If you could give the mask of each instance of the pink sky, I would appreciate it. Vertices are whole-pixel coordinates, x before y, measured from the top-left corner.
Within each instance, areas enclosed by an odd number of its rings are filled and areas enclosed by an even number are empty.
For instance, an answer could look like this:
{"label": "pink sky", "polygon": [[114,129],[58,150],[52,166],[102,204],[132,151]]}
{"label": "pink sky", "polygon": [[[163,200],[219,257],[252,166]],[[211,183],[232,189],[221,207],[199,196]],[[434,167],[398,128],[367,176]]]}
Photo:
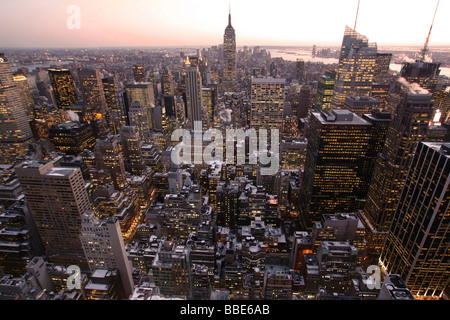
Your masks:
{"label": "pink sky", "polygon": [[[2,3],[0,14],[0,47],[83,47],[116,46],[208,46],[222,43],[224,29],[227,24],[229,0],[33,0],[10,0]],[[232,14],[232,23],[236,30],[238,46],[249,45],[341,45],[345,24],[353,27],[358,0],[317,0],[313,1],[299,0],[235,0],[231,2]],[[361,0],[357,31],[367,36],[371,42],[376,42],[380,45],[403,44],[423,45],[430,27],[437,1],[397,0]],[[450,10],[450,1],[441,1],[430,40],[430,46],[450,45],[448,34],[450,27],[450,20],[445,16]],[[76,5],[80,8],[81,28],[77,30],[68,30],[66,22],[70,15],[66,11],[70,5]]]}

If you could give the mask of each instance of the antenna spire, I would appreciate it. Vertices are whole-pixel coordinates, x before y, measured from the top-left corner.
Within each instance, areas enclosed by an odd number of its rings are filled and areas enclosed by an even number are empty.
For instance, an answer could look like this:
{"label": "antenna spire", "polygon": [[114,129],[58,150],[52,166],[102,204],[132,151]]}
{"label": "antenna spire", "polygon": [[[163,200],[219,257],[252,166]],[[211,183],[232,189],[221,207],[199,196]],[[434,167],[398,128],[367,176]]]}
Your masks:
{"label": "antenna spire", "polygon": [[355,21],[354,29],[356,32],[356,28],[358,16],[359,12],[360,0],[358,0],[358,4],[357,9]]}
{"label": "antenna spire", "polygon": [[232,27],[231,26],[231,0],[229,0],[229,15],[228,19],[229,21],[228,26]]}

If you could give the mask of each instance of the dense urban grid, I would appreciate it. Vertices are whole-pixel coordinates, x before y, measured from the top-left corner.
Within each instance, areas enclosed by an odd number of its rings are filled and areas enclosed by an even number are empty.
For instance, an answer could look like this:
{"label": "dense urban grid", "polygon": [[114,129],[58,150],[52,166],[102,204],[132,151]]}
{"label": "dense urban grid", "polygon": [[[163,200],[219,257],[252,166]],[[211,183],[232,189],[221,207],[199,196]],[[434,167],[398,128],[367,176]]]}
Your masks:
{"label": "dense urban grid", "polygon": [[[311,56],[336,59],[335,64],[272,57],[269,47],[238,47],[230,13],[222,44],[206,48],[7,49],[0,56],[0,300],[290,300],[383,299],[394,300],[447,299],[449,294],[450,116],[450,78],[439,74],[442,67],[450,67],[450,53],[440,52],[432,57],[427,45],[410,61],[398,60],[402,67],[397,73],[390,65],[404,54],[383,51],[356,30],[345,27],[341,49],[310,47]],[[254,141],[262,138],[262,130],[268,130],[267,150]],[[275,160],[275,174],[267,174],[267,159]],[[173,155],[181,151],[184,161],[176,163]]]}

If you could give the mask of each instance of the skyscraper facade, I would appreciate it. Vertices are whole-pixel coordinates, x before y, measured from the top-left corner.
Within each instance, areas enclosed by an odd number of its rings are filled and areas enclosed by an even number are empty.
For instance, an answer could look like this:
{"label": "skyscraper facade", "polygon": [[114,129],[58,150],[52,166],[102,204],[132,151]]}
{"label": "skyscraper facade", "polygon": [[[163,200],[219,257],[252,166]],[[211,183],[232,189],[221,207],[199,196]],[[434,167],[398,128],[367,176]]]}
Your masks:
{"label": "skyscraper facade", "polygon": [[375,68],[377,57],[377,48],[376,44],[369,43],[367,38],[359,34],[351,28],[346,27],[339,60],[339,65],[331,105],[332,108],[343,108],[344,106],[346,97],[351,95],[356,96],[370,96],[372,91],[372,83],[375,72]]}
{"label": "skyscraper facade", "polygon": [[146,71],[144,66],[142,65],[133,65],[133,77],[136,82],[145,82],[146,80]]}
{"label": "skyscraper facade", "polygon": [[228,20],[228,24],[225,30],[224,36],[223,49],[223,83],[222,87],[224,92],[232,92],[236,91],[237,87],[237,79],[236,70],[237,66],[236,53],[236,38],[235,31],[231,24],[231,13],[229,13]]}
{"label": "skyscraper facade", "polygon": [[431,119],[433,106],[432,95],[428,93],[419,93],[410,90],[405,86],[401,84],[402,97],[396,108],[397,112],[390,124],[383,149],[376,161],[367,197],[362,221],[366,225],[369,245],[370,250],[376,253],[382,248],[399,199],[399,191],[402,187],[418,142],[425,138],[428,130],[428,124]]}
{"label": "skyscraper facade", "polygon": [[323,214],[331,214],[353,212],[356,208],[356,199],[361,198],[361,187],[364,180],[364,167],[371,134],[371,124],[348,110],[333,110],[329,112],[312,112],[310,126],[307,137],[308,142],[301,200],[301,205],[305,221],[303,223],[310,227],[313,222],[320,221]]}
{"label": "skyscraper facade", "polygon": [[76,89],[74,83],[73,77],[69,69],[49,69],[48,73],[53,90],[53,91],[58,108],[65,110],[70,110],[71,105],[77,102],[77,94]]}
{"label": "skyscraper facade", "polygon": [[107,105],[104,93],[101,73],[98,69],[90,68],[83,68],[78,70],[78,75],[82,91],[84,103],[84,116],[86,120],[93,120],[101,118],[105,115],[107,109]]}
{"label": "skyscraper facade", "polygon": [[269,77],[261,78],[257,78],[253,77],[251,80],[251,100],[250,123],[250,127],[258,131],[260,129],[265,129],[269,130],[282,128],[283,122],[283,115],[285,95],[285,86],[286,80],[281,78],[273,78]]}
{"label": "skyscraper facade", "polygon": [[98,269],[118,269],[120,276],[124,292],[127,297],[131,294],[134,287],[131,264],[128,259],[126,252],[123,238],[119,223],[117,218],[111,215],[106,219],[99,219],[93,212],[88,212],[82,215],[82,226],[80,234],[80,238],[91,273]]}
{"label": "skyscraper facade", "polygon": [[14,81],[9,61],[3,53],[0,53],[0,140],[0,162],[5,163],[16,163],[16,157],[25,153],[33,137],[31,129],[25,109],[25,103],[22,99],[18,88]]}
{"label": "skyscraper facade", "polygon": [[393,216],[392,221],[380,259],[387,272],[401,275],[408,287],[414,295],[441,297],[449,283],[450,275],[448,256],[448,244],[450,240],[449,226],[450,214],[448,210],[450,201],[450,143],[419,142],[400,196],[400,200]]}
{"label": "skyscraper facade", "polygon": [[151,109],[155,107],[155,95],[153,85],[151,82],[142,82],[140,83],[130,83],[125,85],[125,89],[127,93],[128,103],[131,106],[136,101],[138,101],[146,112],[148,119],[148,125],[151,130],[153,127],[152,118],[152,114]]}
{"label": "skyscraper facade", "polygon": [[202,121],[203,117],[202,94],[202,82],[200,73],[198,67],[190,65],[186,69],[186,83],[187,113],[187,117],[190,122],[190,127],[193,128],[195,121]]}
{"label": "skyscraper facade", "polygon": [[72,167],[55,167],[52,161],[43,162],[37,161],[27,161],[18,165],[15,170],[23,189],[31,213],[45,247],[45,252],[47,260],[62,266],[77,265],[83,270],[87,270],[86,261],[79,236],[81,229],[81,215],[92,210],[85,184],[80,168]]}

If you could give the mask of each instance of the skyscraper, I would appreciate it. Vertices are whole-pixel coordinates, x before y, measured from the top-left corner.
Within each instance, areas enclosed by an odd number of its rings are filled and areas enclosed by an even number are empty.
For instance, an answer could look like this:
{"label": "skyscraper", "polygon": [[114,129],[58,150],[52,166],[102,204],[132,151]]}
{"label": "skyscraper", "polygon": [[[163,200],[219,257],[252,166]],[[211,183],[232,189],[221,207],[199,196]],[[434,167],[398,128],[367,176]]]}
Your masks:
{"label": "skyscraper", "polygon": [[49,69],[48,73],[53,90],[53,91],[58,108],[65,110],[70,110],[71,105],[77,102],[77,94],[76,89],[74,83],[73,77],[69,69]]}
{"label": "skyscraper", "polygon": [[118,219],[112,215],[105,219],[99,219],[93,212],[88,212],[82,215],[82,228],[80,234],[80,238],[91,273],[98,269],[118,269],[120,276],[125,296],[130,296],[134,287],[131,264],[128,259]]}
{"label": "skyscraper", "polygon": [[202,82],[200,73],[197,66],[188,66],[186,69],[186,93],[187,103],[186,107],[187,111],[187,117],[190,122],[190,127],[193,128],[195,121],[202,121],[203,117],[202,94]]}
{"label": "skyscraper", "polygon": [[223,51],[223,82],[222,86],[223,88],[223,92],[233,92],[237,90],[237,81],[236,70],[237,66],[236,53],[236,38],[235,31],[231,24],[231,12],[229,12],[228,20],[228,24],[225,30],[224,36]]}
{"label": "skyscraper", "polygon": [[383,245],[399,199],[399,191],[402,187],[418,142],[425,138],[428,130],[428,124],[431,119],[433,106],[432,95],[424,91],[411,91],[404,84],[400,84],[400,99],[396,107],[396,112],[390,124],[382,152],[377,157],[369,189],[362,219],[367,229],[368,242],[369,248],[376,256]]}
{"label": "skyscraper", "polygon": [[118,136],[109,136],[105,139],[98,139],[95,148],[95,155],[98,169],[101,170],[107,171],[111,177],[116,190],[123,190],[126,184],[125,167],[122,153],[120,151],[120,142]]}
{"label": "skyscraper", "polygon": [[23,189],[29,208],[45,247],[45,253],[48,261],[64,266],[77,265],[83,270],[87,270],[87,265],[79,236],[81,229],[81,215],[92,210],[85,184],[80,168],[70,167],[55,167],[52,161],[43,162],[37,161],[27,161],[18,165],[15,170]]}
{"label": "skyscraper", "polygon": [[34,108],[35,104],[33,98],[32,93],[29,86],[27,78],[24,75],[20,74],[16,74],[12,76],[16,84],[23,101],[24,101],[26,113],[29,119],[34,119]]}
{"label": "skyscraper", "polygon": [[350,95],[357,96],[370,96],[372,91],[372,83],[375,72],[375,68],[377,57],[377,48],[376,44],[369,43],[367,38],[347,26],[346,27],[339,60],[339,64],[331,105],[332,108],[343,108],[345,103],[345,98]]}
{"label": "skyscraper", "polygon": [[127,93],[128,102],[131,109],[131,105],[136,101],[140,101],[139,102],[145,111],[147,115],[148,119],[148,125],[151,130],[153,127],[152,120],[152,116],[151,109],[155,107],[155,97],[153,85],[151,82],[143,82],[139,83],[130,83],[125,85],[125,89]]}
{"label": "skyscraper", "polygon": [[282,128],[283,122],[283,115],[285,95],[285,84],[286,80],[281,78],[273,78],[269,77],[261,78],[257,78],[253,77],[251,80],[251,100],[250,123],[250,127],[258,131],[260,128],[269,130]]}
{"label": "skyscraper", "polygon": [[133,77],[136,82],[145,82],[146,80],[146,71],[144,66],[142,65],[133,65]]}
{"label": "skyscraper", "polygon": [[0,162],[5,163],[15,163],[17,156],[24,154],[27,150],[33,136],[25,110],[25,103],[22,99],[18,88],[13,78],[9,61],[3,53],[0,53]]}
{"label": "skyscraper", "polygon": [[122,126],[119,130],[122,149],[122,152],[124,156],[124,161],[126,170],[134,175],[138,175],[143,174],[145,167],[145,162],[143,161],[142,152],[141,145],[142,147],[142,142],[139,136],[139,132],[132,126]]}
{"label": "skyscraper", "polygon": [[132,102],[130,107],[128,111],[128,116],[130,125],[135,127],[138,131],[141,139],[144,144],[148,144],[151,143],[151,131],[150,122],[147,111],[138,100]]}
{"label": "skyscraper", "polygon": [[119,87],[118,80],[116,76],[104,78],[102,80],[103,87],[103,91],[107,107],[107,111],[105,115],[105,119],[108,124],[113,127],[114,133],[117,133],[121,125],[119,120],[120,116],[118,116],[120,113],[116,98],[116,95],[119,91]]}
{"label": "skyscraper", "polygon": [[349,213],[356,210],[356,199],[361,198],[361,188],[363,180],[364,167],[371,134],[371,124],[348,110],[331,110],[331,112],[312,112],[310,126],[307,136],[308,142],[301,200],[304,222],[308,227],[314,222],[320,221],[323,214]]}
{"label": "skyscraper", "polygon": [[436,88],[437,83],[440,71],[440,65],[439,63],[420,61],[422,60],[416,60],[416,62],[406,62],[404,63],[400,72],[400,76],[404,78],[411,83],[417,83],[421,87],[433,93]]}
{"label": "skyscraper", "polygon": [[426,296],[441,297],[449,283],[450,273],[448,254],[448,244],[450,240],[449,226],[450,214],[448,210],[450,201],[450,143],[419,142],[398,202],[380,259],[387,272],[401,275],[408,287],[415,296]]}
{"label": "skyscraper", "polygon": [[62,152],[69,154],[76,155],[86,149],[92,150],[96,143],[94,134],[92,128],[89,124],[76,121],[67,121],[63,123],[52,125],[49,129],[49,139],[53,145],[56,151]]}
{"label": "skyscraper", "polygon": [[332,71],[326,71],[324,76],[323,74],[319,79],[318,84],[316,102],[315,107],[320,110],[326,110],[330,109],[336,77],[336,72]]}
{"label": "skyscraper", "polygon": [[84,116],[86,120],[92,120],[96,119],[101,118],[105,115],[107,109],[107,105],[104,93],[101,73],[98,69],[90,68],[83,68],[78,70],[78,75],[82,91],[84,102]]}

